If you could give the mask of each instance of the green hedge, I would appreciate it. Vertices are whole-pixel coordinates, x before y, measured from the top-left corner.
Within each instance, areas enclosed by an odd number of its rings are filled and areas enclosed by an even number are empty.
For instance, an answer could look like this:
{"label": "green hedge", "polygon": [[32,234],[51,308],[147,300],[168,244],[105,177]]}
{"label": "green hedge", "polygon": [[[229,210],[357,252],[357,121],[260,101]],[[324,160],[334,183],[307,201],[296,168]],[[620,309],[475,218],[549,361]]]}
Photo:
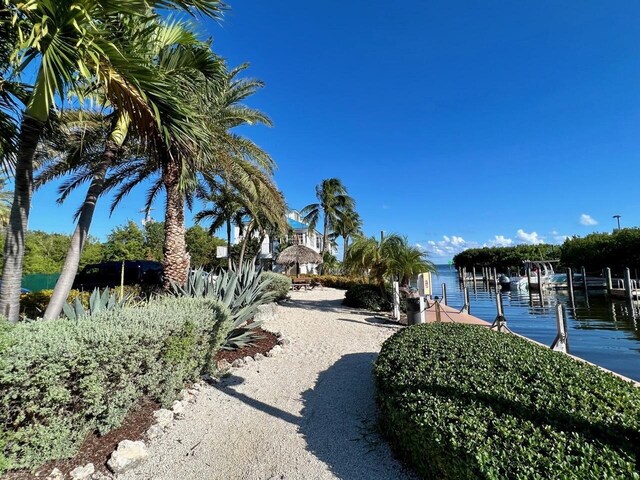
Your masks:
{"label": "green hedge", "polygon": [[312,284],[321,284],[323,287],[341,289],[346,290],[356,285],[360,285],[369,283],[359,277],[354,277],[338,275],[315,275],[306,274],[300,276],[302,277],[309,278]]}
{"label": "green hedge", "polygon": [[291,288],[292,282],[291,278],[285,275],[279,273],[266,271],[261,273],[262,278],[271,280],[267,290],[274,293],[274,300],[277,301],[283,300],[288,297]]}
{"label": "green hedge", "polygon": [[512,335],[496,333],[481,327],[456,324],[434,324],[410,327],[398,333],[385,342],[374,369],[383,431],[398,454],[410,462],[425,479],[441,479],[610,478],[640,479],[640,389],[597,368]]}
{"label": "green hedge", "polygon": [[165,298],[137,307],[98,313],[77,321],[62,319],[21,323],[9,327],[5,320],[0,332],[0,459],[0,464],[11,468],[34,467],[48,460],[72,456],[88,433],[95,431],[103,434],[119,426],[129,410],[142,396],[148,396],[168,406],[187,382],[196,379],[210,364],[213,355],[230,329],[229,310],[217,301],[189,298]]}
{"label": "green hedge", "polygon": [[379,287],[375,285],[370,285],[356,285],[348,289],[345,293],[344,305],[354,308],[360,308],[375,311],[390,311],[392,308],[392,304],[387,298],[382,296]]}

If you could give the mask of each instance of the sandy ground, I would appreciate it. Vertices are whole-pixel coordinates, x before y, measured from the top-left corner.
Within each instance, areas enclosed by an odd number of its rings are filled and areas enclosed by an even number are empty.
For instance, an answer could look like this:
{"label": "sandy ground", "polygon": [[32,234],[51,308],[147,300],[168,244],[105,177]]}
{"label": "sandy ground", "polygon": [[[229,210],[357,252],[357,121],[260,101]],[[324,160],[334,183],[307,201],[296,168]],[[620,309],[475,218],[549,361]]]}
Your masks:
{"label": "sandy ground", "polygon": [[265,328],[282,334],[292,341],[281,354],[232,371],[232,375],[214,387],[207,387],[194,405],[190,403],[185,415],[168,433],[150,443],[150,460],[138,469],[118,478],[133,479],[349,479],[408,479],[414,477],[393,458],[387,445],[376,432],[375,390],[372,375],[372,365],[383,341],[399,329],[381,317],[341,307],[344,291],[324,289],[309,291],[293,292],[291,301],[278,308],[277,318],[267,322]]}

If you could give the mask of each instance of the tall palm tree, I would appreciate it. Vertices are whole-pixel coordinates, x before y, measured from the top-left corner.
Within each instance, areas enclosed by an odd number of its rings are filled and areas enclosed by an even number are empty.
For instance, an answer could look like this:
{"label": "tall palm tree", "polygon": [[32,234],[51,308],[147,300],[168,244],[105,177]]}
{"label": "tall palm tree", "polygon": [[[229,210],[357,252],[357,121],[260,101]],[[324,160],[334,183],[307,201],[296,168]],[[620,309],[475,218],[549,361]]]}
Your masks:
{"label": "tall palm tree", "polygon": [[362,227],[363,223],[358,213],[353,210],[349,209],[340,213],[334,226],[334,230],[332,234],[333,238],[341,237],[343,240],[343,264],[346,260],[347,254],[349,247],[349,242],[351,238],[362,235]]}
{"label": "tall palm tree", "polygon": [[[13,322],[18,320],[20,287],[24,253],[24,243],[31,203],[35,152],[50,114],[57,98],[64,98],[67,91],[80,83],[102,86],[109,104],[125,109],[132,117],[145,116],[148,125],[163,124],[159,110],[145,108],[146,98],[137,87],[142,80],[154,97],[163,98],[172,92],[154,78],[153,71],[149,71],[135,59],[125,57],[118,44],[121,36],[122,19],[140,16],[147,17],[153,8],[177,8],[216,17],[222,9],[219,0],[123,0],[115,2],[108,0],[34,0],[27,2],[20,0],[6,0],[5,7],[11,20],[11,28],[19,32],[18,39],[13,45],[12,58],[16,58],[17,73],[25,74],[36,63],[34,84],[26,100],[26,106],[21,116],[17,143],[14,196],[5,246],[2,285],[0,292],[0,312]],[[123,96],[122,92],[130,89],[137,90],[138,96]],[[135,104],[128,103],[133,97]]]}
{"label": "tall palm tree", "polygon": [[340,216],[347,211],[355,209],[355,201],[349,196],[346,188],[338,178],[330,178],[323,180],[320,184],[316,186],[316,193],[317,203],[310,204],[303,208],[304,222],[308,224],[310,232],[315,229],[322,215],[323,220],[323,238],[322,255],[329,250],[329,235],[334,230]]}
{"label": "tall palm tree", "polygon": [[194,194],[204,177],[217,177],[237,188],[250,183],[252,173],[243,166],[251,163],[270,175],[275,165],[270,156],[250,140],[233,131],[238,126],[262,124],[270,127],[271,121],[264,113],[243,104],[244,100],[263,87],[263,83],[254,79],[240,79],[236,77],[249,66],[245,64],[223,73],[217,82],[192,82],[185,86],[185,101],[198,104],[196,120],[207,128],[207,135],[205,140],[190,145],[191,149],[186,153],[173,151],[160,152],[152,156],[136,158],[123,168],[119,169],[109,182],[123,182],[116,193],[113,208],[137,185],[146,180],[152,180],[152,185],[148,191],[146,206],[147,210],[161,190],[166,192],[164,262],[166,287],[170,288],[171,283],[185,283],[189,261],[184,238],[184,213],[185,201],[190,205]]}
{"label": "tall palm tree", "polygon": [[[36,181],[37,185],[66,174],[74,174],[61,187],[61,202],[75,188],[88,181],[90,185],[79,213],[77,226],[72,237],[65,263],[44,316],[45,320],[59,316],[73,283],[98,199],[105,189],[105,178],[109,169],[124,157],[137,154],[131,147],[145,148],[144,131],[147,126],[134,123],[141,118],[132,118],[127,112],[114,107],[106,118],[102,115],[72,112],[64,115],[72,118],[64,132],[47,142],[48,146],[47,153],[53,150],[53,159],[49,160]],[[220,63],[210,50],[209,45],[198,41],[184,23],[174,22],[169,23],[144,21],[134,27],[139,33],[126,46],[140,58],[146,58],[160,75],[173,81],[190,79],[197,74],[210,78],[219,72]],[[169,132],[173,124],[170,120],[164,124]],[[132,146],[124,148],[127,138]],[[102,120],[101,124],[95,125],[96,120]],[[160,104],[159,108],[164,109],[165,105]],[[198,56],[193,52],[201,52]]]}

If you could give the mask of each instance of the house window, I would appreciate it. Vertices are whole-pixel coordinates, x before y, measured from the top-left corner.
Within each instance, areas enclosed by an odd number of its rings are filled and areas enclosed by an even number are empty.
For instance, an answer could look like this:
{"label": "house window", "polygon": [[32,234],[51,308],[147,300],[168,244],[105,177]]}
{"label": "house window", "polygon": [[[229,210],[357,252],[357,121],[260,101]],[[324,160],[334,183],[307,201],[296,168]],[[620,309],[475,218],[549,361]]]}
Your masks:
{"label": "house window", "polygon": [[294,239],[294,244],[297,245],[304,245],[304,234],[300,233],[296,233]]}
{"label": "house window", "polygon": [[322,240],[320,236],[316,235],[316,248],[319,250],[321,250],[322,247],[321,246]]}

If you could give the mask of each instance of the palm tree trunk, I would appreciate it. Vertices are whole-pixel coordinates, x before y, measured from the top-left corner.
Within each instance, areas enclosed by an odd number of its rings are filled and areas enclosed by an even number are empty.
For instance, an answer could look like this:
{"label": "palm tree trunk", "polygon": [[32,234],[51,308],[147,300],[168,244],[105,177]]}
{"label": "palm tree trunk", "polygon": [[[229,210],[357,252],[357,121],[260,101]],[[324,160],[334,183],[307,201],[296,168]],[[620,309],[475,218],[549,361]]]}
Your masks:
{"label": "palm tree trunk", "polygon": [[102,161],[94,173],[93,178],[85,198],[75,231],[74,231],[63,267],[44,315],[45,320],[55,319],[59,316],[71,290],[78,268],[81,256],[89,231],[98,198],[102,192],[107,171],[110,165],[112,165],[118,150],[118,145],[109,139],[106,143]]}
{"label": "palm tree trunk", "polygon": [[227,229],[227,252],[228,264],[228,268],[230,271],[232,267],[231,250],[231,220],[227,219],[226,225]]}
{"label": "palm tree trunk", "polygon": [[184,218],[184,197],[179,187],[179,168],[173,160],[168,160],[163,167],[163,180],[166,192],[165,221],[165,239],[163,248],[164,286],[166,290],[170,289],[172,284],[184,285],[187,280],[187,274],[190,264],[190,257],[186,249]]}
{"label": "palm tree trunk", "polygon": [[343,266],[346,261],[348,248],[349,242],[349,237],[350,236],[346,235],[342,238],[344,239],[343,254]]}
{"label": "palm tree trunk", "polygon": [[31,203],[33,187],[33,162],[36,148],[44,127],[44,123],[24,114],[21,124],[18,155],[15,170],[15,176],[14,197],[11,209],[5,244],[2,278],[2,284],[0,290],[0,313],[13,323],[17,322],[19,318],[20,293],[25,249],[25,237],[28,226],[28,220]]}
{"label": "palm tree trunk", "polygon": [[253,227],[251,223],[247,226],[247,227],[242,243],[239,259],[238,266],[238,271],[241,271],[247,244],[249,240],[253,230]]}

